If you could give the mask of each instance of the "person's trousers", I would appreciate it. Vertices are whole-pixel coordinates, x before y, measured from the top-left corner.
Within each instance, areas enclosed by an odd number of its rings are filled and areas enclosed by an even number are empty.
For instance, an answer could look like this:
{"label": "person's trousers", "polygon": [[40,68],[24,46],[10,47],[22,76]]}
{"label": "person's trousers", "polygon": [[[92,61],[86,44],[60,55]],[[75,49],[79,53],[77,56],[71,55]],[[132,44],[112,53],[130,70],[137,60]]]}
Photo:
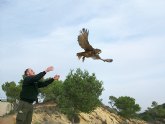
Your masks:
{"label": "person's trousers", "polygon": [[31,124],[32,120],[33,110],[33,105],[30,103],[23,101],[20,100],[19,103],[17,110],[16,124]]}

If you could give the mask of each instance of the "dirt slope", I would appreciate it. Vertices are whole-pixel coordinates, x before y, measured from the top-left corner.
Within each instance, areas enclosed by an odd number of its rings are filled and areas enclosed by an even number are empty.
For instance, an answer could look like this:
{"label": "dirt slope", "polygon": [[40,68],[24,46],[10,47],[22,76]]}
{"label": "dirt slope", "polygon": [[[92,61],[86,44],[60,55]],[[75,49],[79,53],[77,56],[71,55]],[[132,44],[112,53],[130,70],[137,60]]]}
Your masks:
{"label": "dirt slope", "polygon": [[[110,112],[106,109],[102,107],[100,107],[98,108],[89,114],[84,113],[80,113],[79,117],[80,119],[80,124],[147,124],[146,122],[138,120],[127,120],[111,112]],[[58,110],[57,112],[56,104],[52,103],[48,103],[50,104],[43,104],[35,106],[34,107],[34,111],[32,124],[71,124],[71,123],[64,114],[61,114]],[[0,117],[0,124],[15,124],[15,115],[8,115],[10,116]]]}

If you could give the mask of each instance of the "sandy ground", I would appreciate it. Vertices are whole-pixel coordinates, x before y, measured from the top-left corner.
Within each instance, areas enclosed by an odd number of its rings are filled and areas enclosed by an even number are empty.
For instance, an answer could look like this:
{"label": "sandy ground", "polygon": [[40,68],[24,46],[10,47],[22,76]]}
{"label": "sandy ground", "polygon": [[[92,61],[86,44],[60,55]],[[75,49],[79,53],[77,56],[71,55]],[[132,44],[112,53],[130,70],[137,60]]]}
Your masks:
{"label": "sandy ground", "polygon": [[0,118],[0,124],[15,124],[15,116],[13,115],[7,115],[9,116],[1,117]]}
{"label": "sandy ground", "polygon": [[10,115],[3,117],[5,115],[10,112],[11,108],[11,104],[7,102],[1,102],[0,100],[0,124],[15,124],[15,116],[14,115]]}
{"label": "sandy ground", "polygon": [[[66,116],[66,115],[59,113],[55,108],[56,105],[54,104],[46,104],[42,105],[36,105],[34,109],[33,118],[32,124],[38,123],[45,124],[55,124],[59,123],[64,124],[70,124],[70,122]],[[119,124],[125,120],[125,119],[118,116],[113,113],[112,113],[106,109],[102,107],[99,107],[92,112],[88,114],[86,113],[80,113],[79,118],[80,116],[80,124],[101,124],[105,123],[110,124]],[[14,115],[7,115],[4,117],[0,117],[0,124],[15,124],[16,118],[16,116]],[[131,120],[127,120],[127,124],[148,124],[145,122],[140,120],[130,119]],[[1,107],[2,109],[2,106]]]}

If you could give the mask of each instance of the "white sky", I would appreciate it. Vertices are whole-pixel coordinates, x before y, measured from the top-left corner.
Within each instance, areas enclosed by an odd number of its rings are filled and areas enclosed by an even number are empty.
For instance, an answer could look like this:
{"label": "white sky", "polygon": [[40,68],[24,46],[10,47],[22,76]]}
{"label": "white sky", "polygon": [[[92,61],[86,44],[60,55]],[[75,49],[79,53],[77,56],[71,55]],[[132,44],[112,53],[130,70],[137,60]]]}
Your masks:
{"label": "white sky", "polygon": [[[117,97],[122,96],[129,96],[135,98],[136,101],[142,108],[144,110],[151,105],[152,101],[156,101],[160,104],[165,103],[165,93],[164,89],[165,85],[165,6],[165,0],[82,0],[60,0],[62,1],[52,0],[1,0],[0,3],[0,73],[0,85],[8,81],[8,82],[13,81],[18,82],[22,77],[24,70],[29,67],[33,68],[37,72],[43,71],[47,66],[52,65],[55,67],[55,71],[46,75],[47,78],[57,73],[61,75],[61,79],[65,80],[66,75],[73,69],[79,68],[87,70],[90,73],[95,73],[98,80],[104,81],[104,90],[101,97],[106,105],[108,105],[108,98],[112,95]],[[83,63],[77,59],[76,53],[84,50],[78,46],[77,38],[80,29],[84,28],[84,27],[89,29],[89,40],[91,45],[95,48],[100,48],[103,52],[99,55],[103,58],[113,58],[115,62],[109,63],[88,59]],[[6,96],[0,88],[0,97]]]}

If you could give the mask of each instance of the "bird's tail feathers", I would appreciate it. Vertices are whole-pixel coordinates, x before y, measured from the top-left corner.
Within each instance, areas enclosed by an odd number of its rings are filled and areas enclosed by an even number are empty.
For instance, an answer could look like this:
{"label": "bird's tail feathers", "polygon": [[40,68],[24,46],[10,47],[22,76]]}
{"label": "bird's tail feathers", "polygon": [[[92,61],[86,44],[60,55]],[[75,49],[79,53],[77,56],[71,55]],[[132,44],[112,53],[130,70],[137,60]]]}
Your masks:
{"label": "bird's tail feathers", "polygon": [[81,53],[77,53],[78,59],[81,59],[82,56]]}

